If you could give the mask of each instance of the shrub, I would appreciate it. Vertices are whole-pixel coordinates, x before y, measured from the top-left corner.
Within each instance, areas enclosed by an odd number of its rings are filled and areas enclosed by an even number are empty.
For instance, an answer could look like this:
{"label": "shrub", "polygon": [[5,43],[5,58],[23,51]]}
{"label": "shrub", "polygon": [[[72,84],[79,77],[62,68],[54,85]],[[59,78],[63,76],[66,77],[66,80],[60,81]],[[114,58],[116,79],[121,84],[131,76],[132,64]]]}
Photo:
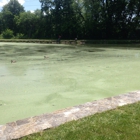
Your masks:
{"label": "shrub", "polygon": [[11,39],[14,35],[13,36],[13,31],[9,29],[6,29],[6,30],[2,32],[2,37],[5,39]]}
{"label": "shrub", "polygon": [[3,38],[1,33],[0,35],[0,39],[2,39]]}
{"label": "shrub", "polygon": [[24,39],[25,37],[24,38],[24,34],[20,33],[17,33],[15,38],[18,39]]}

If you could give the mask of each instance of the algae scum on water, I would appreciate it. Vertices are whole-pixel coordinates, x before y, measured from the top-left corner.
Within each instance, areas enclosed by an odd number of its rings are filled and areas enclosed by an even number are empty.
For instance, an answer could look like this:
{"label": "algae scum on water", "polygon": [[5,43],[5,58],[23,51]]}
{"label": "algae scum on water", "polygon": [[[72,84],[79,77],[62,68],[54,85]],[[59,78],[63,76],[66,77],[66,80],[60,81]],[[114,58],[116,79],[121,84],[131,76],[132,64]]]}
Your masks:
{"label": "algae scum on water", "polygon": [[0,124],[2,124],[20,119],[55,111],[57,110],[91,101],[100,99],[124,93],[136,90],[139,90],[140,84],[139,76],[140,64],[140,45],[78,45],[65,45],[61,44],[57,45],[34,44],[20,43],[0,43],[0,115]]}

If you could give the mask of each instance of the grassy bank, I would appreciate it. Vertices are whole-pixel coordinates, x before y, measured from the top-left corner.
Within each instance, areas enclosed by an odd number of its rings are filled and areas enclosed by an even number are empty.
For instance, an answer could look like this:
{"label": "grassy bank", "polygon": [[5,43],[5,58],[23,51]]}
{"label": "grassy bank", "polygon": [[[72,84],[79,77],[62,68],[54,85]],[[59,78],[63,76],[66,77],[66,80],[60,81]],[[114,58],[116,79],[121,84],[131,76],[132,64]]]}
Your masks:
{"label": "grassy bank", "polygon": [[24,137],[19,140],[110,140],[108,139],[115,140],[139,140],[140,136],[140,109],[140,102],[134,104],[123,106],[111,111],[109,111],[91,116],[85,118],[77,121],[73,121],[65,124],[53,129],[46,130],[46,131],[35,134],[25,137]]}
{"label": "grassy bank", "polygon": [[[140,42],[140,40],[77,40],[77,41],[76,43],[74,39],[72,40],[61,40],[61,43],[64,44],[71,44],[75,43],[80,44],[86,44],[84,43],[89,44],[139,44]],[[58,39],[0,39],[0,42],[15,42],[19,43],[17,42],[32,43],[40,43],[53,44],[58,43],[57,40]]]}
{"label": "grassy bank", "polygon": [[20,42],[29,43],[52,43],[53,41],[57,41],[55,40],[45,40],[41,39],[43,40],[37,39],[0,39],[0,42],[13,42],[22,43]]}

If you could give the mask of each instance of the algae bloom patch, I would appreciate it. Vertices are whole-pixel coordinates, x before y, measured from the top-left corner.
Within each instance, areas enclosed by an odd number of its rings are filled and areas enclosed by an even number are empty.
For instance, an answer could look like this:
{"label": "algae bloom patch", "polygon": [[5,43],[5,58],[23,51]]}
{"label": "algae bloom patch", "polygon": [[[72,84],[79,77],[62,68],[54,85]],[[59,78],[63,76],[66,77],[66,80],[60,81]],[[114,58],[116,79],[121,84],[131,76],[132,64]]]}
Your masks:
{"label": "algae bloom patch", "polygon": [[[18,43],[0,43],[0,113],[0,124],[2,124],[13,121],[41,114],[76,105],[83,104],[83,103],[108,97],[136,90],[138,90],[140,86],[139,76],[140,62],[140,52],[139,45],[130,46],[128,45],[81,45],[77,46],[73,45],[62,45],[64,44],[55,45]],[[11,62],[12,59],[15,63]]]}

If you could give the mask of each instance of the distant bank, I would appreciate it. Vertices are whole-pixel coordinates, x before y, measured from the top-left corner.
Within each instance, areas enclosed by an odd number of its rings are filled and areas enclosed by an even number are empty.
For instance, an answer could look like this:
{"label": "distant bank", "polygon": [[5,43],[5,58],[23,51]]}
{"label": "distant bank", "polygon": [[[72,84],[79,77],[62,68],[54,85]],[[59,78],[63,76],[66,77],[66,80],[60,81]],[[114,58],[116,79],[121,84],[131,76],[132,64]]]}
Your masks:
{"label": "distant bank", "polygon": [[139,44],[140,42],[140,40],[61,40],[59,43],[57,40],[49,39],[51,40],[47,39],[0,39],[0,42],[14,42],[21,43],[19,42],[30,43],[34,43],[49,44],[60,44],[58,43],[63,44]]}

